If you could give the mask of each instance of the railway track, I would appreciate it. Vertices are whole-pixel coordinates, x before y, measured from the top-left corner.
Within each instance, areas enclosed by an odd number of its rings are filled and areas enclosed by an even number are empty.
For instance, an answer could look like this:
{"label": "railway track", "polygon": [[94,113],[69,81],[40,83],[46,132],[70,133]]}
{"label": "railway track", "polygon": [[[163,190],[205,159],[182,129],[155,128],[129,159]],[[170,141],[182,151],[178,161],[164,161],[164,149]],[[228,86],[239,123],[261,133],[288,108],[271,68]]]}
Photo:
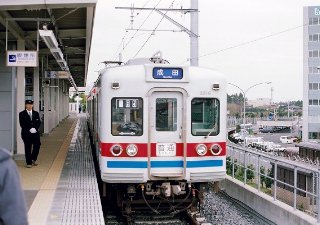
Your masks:
{"label": "railway track", "polygon": [[150,211],[142,210],[138,212],[135,210],[131,217],[123,217],[121,212],[116,213],[105,211],[105,217],[106,225],[208,225],[219,224],[223,225],[228,224],[243,224],[266,225],[276,225],[266,218],[265,218],[247,206],[237,200],[232,198],[222,191],[215,193],[209,191],[208,196],[212,199],[201,206],[201,210],[196,212],[186,211],[180,213],[176,215],[168,214],[155,214]]}
{"label": "railway track", "polygon": [[184,212],[177,215],[170,215],[172,214],[164,215],[156,215],[152,213],[142,212],[136,213],[131,217],[122,217],[112,212],[106,212],[105,219],[107,225],[211,225],[213,224],[205,222],[205,218],[200,216],[199,213]]}

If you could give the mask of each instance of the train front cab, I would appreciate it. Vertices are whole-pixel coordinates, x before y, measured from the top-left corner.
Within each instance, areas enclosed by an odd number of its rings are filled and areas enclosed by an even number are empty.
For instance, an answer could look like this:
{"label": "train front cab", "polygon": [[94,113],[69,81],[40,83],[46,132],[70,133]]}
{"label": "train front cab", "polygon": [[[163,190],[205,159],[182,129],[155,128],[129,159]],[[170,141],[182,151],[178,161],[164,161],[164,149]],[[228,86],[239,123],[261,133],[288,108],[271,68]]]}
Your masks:
{"label": "train front cab", "polygon": [[[111,97],[102,97],[104,101],[112,104],[100,109],[106,114],[111,111],[110,120],[102,118],[101,123],[106,125],[111,119],[111,125],[106,129],[100,129],[101,134],[111,130],[111,135],[105,138],[110,142],[100,144],[102,156],[100,165],[102,180],[108,183],[146,183],[150,181],[166,181],[207,182],[220,180],[225,177],[226,135],[225,127],[226,107],[226,92],[225,81],[220,76],[210,70],[193,68],[193,73],[186,74],[185,79],[180,82],[173,82],[169,79],[165,82],[154,81],[140,73],[134,74],[135,69],[130,70],[132,75],[126,77],[126,82],[121,82],[121,87],[113,92],[108,92]],[[101,82],[103,87],[111,87],[114,80],[121,80],[118,73],[113,78],[110,72],[106,80]],[[139,86],[139,90],[131,88],[134,82]],[[103,90],[102,95],[108,93]],[[148,77],[148,67],[146,71]]]}

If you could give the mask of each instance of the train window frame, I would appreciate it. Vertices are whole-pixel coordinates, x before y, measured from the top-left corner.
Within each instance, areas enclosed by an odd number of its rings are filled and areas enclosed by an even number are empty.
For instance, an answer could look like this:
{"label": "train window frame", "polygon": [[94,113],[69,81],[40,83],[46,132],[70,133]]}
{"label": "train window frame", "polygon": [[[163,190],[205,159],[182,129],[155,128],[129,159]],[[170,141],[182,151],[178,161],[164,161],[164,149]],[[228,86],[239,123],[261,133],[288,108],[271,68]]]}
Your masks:
{"label": "train window frame", "polygon": [[[211,98],[195,97],[197,98],[193,98],[190,103],[191,105],[190,117],[192,118],[190,119],[191,125],[191,134],[194,136],[216,136],[220,134],[220,130],[221,122],[220,124],[221,112],[221,107],[220,100],[217,98]],[[212,123],[214,123],[214,121],[213,120],[211,124],[208,124],[211,126],[207,128],[200,128],[202,129],[196,128],[195,129],[196,123],[197,121],[194,121],[193,118],[193,102],[196,100],[201,100],[204,102],[205,100],[209,100],[213,101],[213,99],[216,103],[217,109],[212,108],[210,109],[214,111],[217,113],[216,117],[216,121],[217,121],[214,125],[218,127],[215,129],[213,129]],[[200,122],[202,123],[202,126],[204,126],[205,119],[204,116],[204,112],[202,111],[202,118]],[[198,120],[198,123],[197,125],[201,125]],[[215,105],[212,106],[215,107]],[[204,104],[203,102],[202,105]],[[201,109],[204,110],[203,108]]]}
{"label": "train window frame", "polygon": [[[178,114],[177,116],[178,110],[178,106],[177,108],[178,100],[178,99],[174,97],[167,97],[163,98],[156,98],[155,103],[156,103],[155,108],[155,122],[156,126],[155,127],[157,132],[176,132],[178,128],[177,126]],[[167,119],[168,124],[169,122],[169,116],[173,117],[171,119],[172,121],[171,126],[167,126],[162,128],[158,125],[161,124],[159,121],[161,118],[160,114],[161,116],[160,109],[157,107],[161,105],[160,104],[158,100],[159,100],[162,99],[171,100],[173,103],[171,110],[172,108],[172,114],[169,115],[168,113],[167,118],[163,117],[163,118]]]}
{"label": "train window frame", "polygon": [[[110,122],[111,127],[110,132],[112,136],[126,136],[126,137],[130,136],[134,137],[138,136],[142,136],[144,132],[143,128],[144,120],[144,115],[143,102],[143,98],[139,97],[113,97],[110,102],[111,114],[111,124]],[[124,121],[117,126],[116,127],[117,124],[114,124],[115,120],[114,119],[114,115],[119,115],[119,112],[114,112],[115,109],[119,109],[120,108],[117,108],[118,101],[116,100],[122,100],[120,99],[127,100],[135,100],[137,99],[139,101],[138,106],[138,112],[142,115],[138,118],[141,120],[141,123],[133,122],[135,121],[124,122]],[[122,132],[122,135],[121,132],[119,130],[121,125],[125,126],[129,126],[131,125],[136,126],[134,125],[139,125],[140,131],[136,134],[132,134],[133,132],[130,133]],[[130,115],[131,117],[131,113],[130,111]]]}

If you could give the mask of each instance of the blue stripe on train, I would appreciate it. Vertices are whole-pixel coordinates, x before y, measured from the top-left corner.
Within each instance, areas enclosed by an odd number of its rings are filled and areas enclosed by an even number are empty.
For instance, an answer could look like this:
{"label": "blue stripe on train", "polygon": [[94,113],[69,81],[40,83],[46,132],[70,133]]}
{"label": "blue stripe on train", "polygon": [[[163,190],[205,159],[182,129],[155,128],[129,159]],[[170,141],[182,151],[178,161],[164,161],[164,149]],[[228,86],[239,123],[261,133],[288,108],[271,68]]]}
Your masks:
{"label": "blue stripe on train", "polygon": [[177,160],[179,161],[151,161],[151,168],[168,168],[166,167],[174,168],[172,167],[176,168],[179,167],[177,168],[183,167],[183,161],[181,160]]}
{"label": "blue stripe on train", "polygon": [[[147,168],[148,164],[146,161],[107,161],[107,167],[110,168]],[[201,160],[199,161],[187,161],[187,168],[212,167],[218,167],[223,165],[223,160]],[[181,160],[177,161],[151,161],[151,168],[172,168],[183,167],[183,162],[184,161]]]}
{"label": "blue stripe on train", "polygon": [[191,168],[206,167],[219,167],[223,165],[223,160],[203,160],[199,161],[187,161],[187,168]]}
{"label": "blue stripe on train", "polygon": [[145,161],[107,161],[107,167],[110,168],[147,168],[147,162]]}

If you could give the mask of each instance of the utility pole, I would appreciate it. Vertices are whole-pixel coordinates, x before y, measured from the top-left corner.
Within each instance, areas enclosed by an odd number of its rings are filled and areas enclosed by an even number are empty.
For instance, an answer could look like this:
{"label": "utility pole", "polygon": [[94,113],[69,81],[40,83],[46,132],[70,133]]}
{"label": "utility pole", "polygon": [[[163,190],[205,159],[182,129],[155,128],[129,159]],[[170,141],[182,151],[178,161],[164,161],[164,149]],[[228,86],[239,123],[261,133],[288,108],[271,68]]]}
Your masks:
{"label": "utility pole", "polygon": [[273,92],[274,90],[272,86],[270,90],[271,90],[271,91],[270,105],[272,105],[273,101]]}

